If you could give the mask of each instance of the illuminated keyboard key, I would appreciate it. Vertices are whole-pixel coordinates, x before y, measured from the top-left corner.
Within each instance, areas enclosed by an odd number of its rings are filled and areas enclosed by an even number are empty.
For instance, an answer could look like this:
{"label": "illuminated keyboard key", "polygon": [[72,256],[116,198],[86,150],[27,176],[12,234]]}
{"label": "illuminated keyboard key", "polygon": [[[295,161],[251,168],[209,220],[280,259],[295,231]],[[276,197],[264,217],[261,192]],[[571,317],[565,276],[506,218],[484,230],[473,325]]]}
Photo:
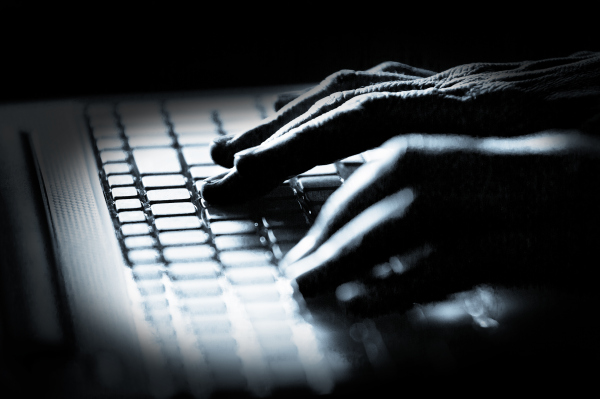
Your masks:
{"label": "illuminated keyboard key", "polygon": [[114,125],[114,121],[111,115],[110,122],[105,124],[94,125],[93,134],[96,139],[105,138],[118,138],[120,135],[119,129]]}
{"label": "illuminated keyboard key", "polygon": [[267,266],[262,266],[258,267],[236,268],[228,269],[225,273],[227,278],[232,284],[241,285],[263,284],[274,283],[276,270],[275,267]]}
{"label": "illuminated keyboard key", "polygon": [[156,147],[170,147],[173,143],[173,139],[169,136],[165,136],[161,135],[159,136],[147,136],[131,137],[128,141],[131,148]]}
{"label": "illuminated keyboard key", "polygon": [[152,247],[155,243],[154,238],[148,235],[143,236],[138,236],[126,237],[124,241],[126,247],[130,249],[137,248],[148,247]]}
{"label": "illuminated keyboard key", "polygon": [[220,265],[218,263],[211,261],[207,261],[205,262],[175,263],[168,264],[167,273],[172,280],[190,280],[199,279],[216,278],[220,269]]}
{"label": "illuminated keyboard key", "polygon": [[120,222],[122,223],[137,222],[141,222],[146,220],[144,212],[140,211],[126,211],[122,212],[119,212],[118,217]]}
{"label": "illuminated keyboard key", "polygon": [[130,171],[129,165],[125,163],[111,163],[103,166],[104,172],[105,172],[107,176],[113,174],[118,174],[129,173]]}
{"label": "illuminated keyboard key", "polygon": [[162,245],[167,246],[174,245],[197,244],[202,244],[206,243],[210,239],[209,235],[205,232],[200,230],[196,230],[192,231],[170,232],[159,233],[159,239]]}
{"label": "illuminated keyboard key", "polygon": [[159,280],[162,278],[163,270],[163,265],[157,264],[151,264],[147,265],[133,265],[132,270],[133,277],[137,280]]}
{"label": "illuminated keyboard key", "polygon": [[222,294],[222,289],[217,279],[203,279],[201,280],[190,280],[174,281],[171,285],[176,295],[183,298],[210,296],[214,296]]}
{"label": "illuminated keyboard key", "polygon": [[189,261],[193,261],[213,258],[215,254],[215,250],[211,247],[207,245],[198,245],[196,246],[166,247],[163,251],[163,255],[165,259],[170,262]]}
{"label": "illuminated keyboard key", "polygon": [[210,165],[214,164],[210,155],[208,146],[197,146],[193,147],[183,148],[182,152],[186,161],[188,165]]}
{"label": "illuminated keyboard key", "polygon": [[238,296],[243,303],[256,302],[272,302],[280,300],[280,295],[275,284],[270,283],[268,284],[237,285],[232,287],[234,294]]}
{"label": "illuminated keyboard key", "polygon": [[212,222],[210,225],[211,231],[216,235],[238,234],[253,233],[257,230],[257,224],[252,221],[244,220],[234,220],[232,221],[222,221]]}
{"label": "illuminated keyboard key", "polygon": [[164,124],[156,122],[158,123],[148,124],[143,123],[139,124],[125,124],[125,135],[131,138],[134,137],[140,137],[159,136],[168,137],[169,133],[167,128]]}
{"label": "illuminated keyboard key", "polygon": [[122,148],[124,143],[123,142],[120,138],[101,138],[96,141],[96,145],[98,149],[99,150],[120,149]]}
{"label": "illuminated keyboard key", "polygon": [[161,231],[164,230],[174,230],[193,229],[197,229],[201,227],[202,223],[200,219],[196,216],[183,216],[179,217],[175,217],[157,218],[155,221],[156,228]]}
{"label": "illuminated keyboard key", "polygon": [[225,303],[222,298],[216,297],[199,297],[197,298],[192,298],[183,300],[180,302],[182,310],[188,314],[197,315],[224,315],[227,311],[227,307]]}
{"label": "illuminated keyboard key", "polygon": [[157,216],[178,215],[191,214],[195,214],[196,210],[195,206],[190,202],[177,202],[175,203],[165,203],[155,204],[151,205],[151,209],[153,214]]}
{"label": "illuminated keyboard key", "polygon": [[128,187],[120,187],[112,189],[111,192],[113,199],[129,197],[135,197],[139,194],[138,193],[135,187],[131,186],[126,186]]}
{"label": "illuminated keyboard key", "polygon": [[178,174],[174,175],[168,175],[146,176],[142,177],[142,183],[146,189],[152,188],[167,187],[178,187],[185,186],[185,178],[181,175]]}
{"label": "illuminated keyboard key", "polygon": [[107,178],[110,187],[119,186],[129,185],[133,185],[134,181],[132,176],[130,175],[112,175]]}
{"label": "illuminated keyboard key", "polygon": [[147,196],[149,201],[153,202],[162,201],[185,200],[190,199],[190,195],[187,189],[165,189],[163,190],[151,190],[147,192]]}
{"label": "illuminated keyboard key", "polygon": [[100,157],[102,161],[102,163],[117,162],[122,161],[120,162],[127,160],[127,154],[125,151],[119,150],[107,150],[105,151],[101,151],[100,153]]}
{"label": "illuminated keyboard key", "polygon": [[230,170],[218,165],[208,165],[206,166],[197,166],[190,168],[190,173],[194,179],[204,179],[225,172]]}
{"label": "illuminated keyboard key", "polygon": [[129,251],[127,255],[130,261],[135,264],[144,263],[154,263],[158,260],[159,255],[158,251],[154,249],[141,249],[137,250],[133,250]]}
{"label": "illuminated keyboard key", "polygon": [[133,151],[134,158],[140,174],[150,174],[173,173],[177,173],[181,171],[181,166],[179,162],[177,151],[171,148],[153,148],[151,149],[137,149]]}
{"label": "illuminated keyboard key", "polygon": [[253,235],[224,235],[216,237],[214,241],[217,248],[220,251],[236,249],[242,249],[259,247],[263,246],[259,236]]}
{"label": "illuminated keyboard key", "polygon": [[119,211],[131,209],[139,209],[142,207],[141,203],[139,199],[121,199],[115,201],[115,206],[118,212]]}
{"label": "illuminated keyboard key", "polygon": [[144,235],[149,233],[150,231],[150,227],[148,224],[144,223],[134,223],[130,224],[125,224],[121,226],[121,230],[124,236],[137,235]]}
{"label": "illuminated keyboard key", "polygon": [[266,265],[270,265],[271,253],[263,250],[240,250],[238,251],[228,251],[220,253],[219,255],[221,263],[226,267],[245,267]]}

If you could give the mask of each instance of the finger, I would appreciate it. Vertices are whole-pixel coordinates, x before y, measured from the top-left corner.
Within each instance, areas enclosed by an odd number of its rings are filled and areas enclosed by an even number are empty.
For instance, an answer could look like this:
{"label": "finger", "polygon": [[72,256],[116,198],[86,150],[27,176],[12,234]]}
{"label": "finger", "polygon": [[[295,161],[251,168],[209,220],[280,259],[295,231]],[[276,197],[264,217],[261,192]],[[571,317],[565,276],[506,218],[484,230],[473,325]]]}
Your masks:
{"label": "finger", "polygon": [[200,187],[200,193],[203,199],[211,204],[218,205],[228,205],[250,201],[264,195],[274,189],[280,182],[280,180],[264,179],[257,180],[244,177],[234,168],[227,173],[212,177],[203,181]]}
{"label": "finger", "polygon": [[370,207],[339,230],[312,254],[294,263],[282,268],[288,278],[295,279],[299,289],[302,294],[309,297],[321,292],[333,290],[337,285],[362,274],[371,267],[390,257],[394,253],[415,247],[423,238],[423,225],[414,222],[414,216],[406,214],[416,198],[412,189],[404,189],[394,194],[389,196]]}
{"label": "finger", "polygon": [[402,177],[407,174],[401,167],[401,160],[407,148],[407,137],[397,137],[383,144],[378,151],[387,153],[383,160],[367,163],[350,176],[339,189],[332,194],[324,205],[309,232],[285,257],[279,264],[283,266],[296,262],[311,253],[328,239],[338,230],[368,207],[399,190],[406,182]]}
{"label": "finger", "polygon": [[387,61],[367,70],[366,72],[375,73],[383,72],[387,72],[406,75],[416,77],[428,77],[436,74],[437,72],[432,71],[420,68],[413,67],[409,65],[397,62],[391,61]]}
{"label": "finger", "polygon": [[269,137],[291,121],[304,114],[318,101],[335,93],[359,88],[365,86],[370,86],[376,83],[396,81],[400,78],[397,74],[384,72],[375,74],[359,71],[344,70],[330,76],[317,86],[289,103],[285,106],[275,115],[254,128],[237,136],[227,136],[214,141],[210,149],[211,156],[216,163],[225,167],[232,167],[234,159],[234,154],[247,148],[259,145]]}

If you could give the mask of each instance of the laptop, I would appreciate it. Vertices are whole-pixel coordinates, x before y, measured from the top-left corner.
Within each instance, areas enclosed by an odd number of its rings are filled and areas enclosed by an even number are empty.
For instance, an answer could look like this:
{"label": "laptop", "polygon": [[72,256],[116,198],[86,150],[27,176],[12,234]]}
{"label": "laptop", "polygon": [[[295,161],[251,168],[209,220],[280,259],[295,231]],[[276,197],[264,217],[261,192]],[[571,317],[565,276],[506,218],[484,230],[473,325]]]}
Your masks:
{"label": "laptop", "polygon": [[[278,269],[278,262],[305,234],[325,201],[359,166],[378,157],[376,150],[320,166],[287,180],[268,195],[249,204],[225,208],[206,203],[199,194],[199,181],[224,170],[212,162],[207,149],[213,138],[246,130],[273,114],[278,94],[307,88],[303,86],[277,87],[215,91],[170,95],[146,95],[7,105],[0,107],[2,138],[2,222],[4,231],[2,247],[2,382],[8,394],[38,393],[53,397],[200,398],[236,395],[254,397],[379,394],[398,388],[400,383],[425,384],[443,381],[461,386],[470,373],[478,378],[488,371],[514,377],[524,368],[513,364],[514,372],[505,369],[507,359],[524,360],[518,357],[542,329],[524,325],[536,303],[532,291],[479,286],[436,303],[415,305],[411,310],[372,318],[345,314],[334,295],[304,300]],[[450,388],[434,384],[418,386],[425,390]],[[522,331],[530,332],[527,339],[515,338]]]}

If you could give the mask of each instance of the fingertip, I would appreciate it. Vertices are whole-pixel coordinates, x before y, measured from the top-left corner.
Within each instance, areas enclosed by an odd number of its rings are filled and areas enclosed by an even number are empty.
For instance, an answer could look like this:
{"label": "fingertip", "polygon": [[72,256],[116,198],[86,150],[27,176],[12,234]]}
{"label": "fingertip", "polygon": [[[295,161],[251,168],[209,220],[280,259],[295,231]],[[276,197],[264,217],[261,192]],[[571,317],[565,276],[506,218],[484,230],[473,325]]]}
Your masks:
{"label": "fingertip", "polygon": [[232,136],[224,136],[216,139],[212,142],[209,149],[210,155],[214,162],[224,167],[230,168],[233,167],[233,156],[232,152],[228,146],[229,141],[232,139]]}

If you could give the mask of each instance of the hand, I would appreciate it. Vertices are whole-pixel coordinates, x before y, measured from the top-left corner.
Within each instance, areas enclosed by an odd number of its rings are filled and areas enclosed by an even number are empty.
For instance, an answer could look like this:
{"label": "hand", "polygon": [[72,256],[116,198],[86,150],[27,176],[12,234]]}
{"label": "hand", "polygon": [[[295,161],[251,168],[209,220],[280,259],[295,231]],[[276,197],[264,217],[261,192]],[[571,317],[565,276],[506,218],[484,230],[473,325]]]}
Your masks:
{"label": "hand", "polygon": [[425,133],[449,133],[476,136],[514,136],[554,128],[580,127],[581,123],[598,111],[600,92],[600,53],[579,53],[569,57],[539,61],[496,64],[482,63],[459,66],[438,74],[396,63],[388,63],[369,71],[342,71],[331,76],[314,88],[280,109],[276,115],[254,128],[237,136],[221,138],[212,145],[211,154],[216,163],[233,169],[228,173],[208,179],[201,192],[206,201],[217,204],[240,202],[265,193],[290,176],[303,172],[318,164],[326,164],[377,146],[393,136],[414,132]]}
{"label": "hand", "polygon": [[338,297],[356,312],[380,312],[422,301],[432,301],[482,283],[538,283],[552,281],[581,283],[585,257],[596,249],[600,214],[597,209],[600,162],[600,142],[572,131],[563,131],[516,138],[491,138],[483,139],[455,136],[431,136],[409,135],[390,140],[379,150],[387,155],[383,160],[369,163],[358,169],[326,202],[309,233],[282,261],[281,266],[289,279],[295,279],[301,293],[306,297],[338,289]]}

